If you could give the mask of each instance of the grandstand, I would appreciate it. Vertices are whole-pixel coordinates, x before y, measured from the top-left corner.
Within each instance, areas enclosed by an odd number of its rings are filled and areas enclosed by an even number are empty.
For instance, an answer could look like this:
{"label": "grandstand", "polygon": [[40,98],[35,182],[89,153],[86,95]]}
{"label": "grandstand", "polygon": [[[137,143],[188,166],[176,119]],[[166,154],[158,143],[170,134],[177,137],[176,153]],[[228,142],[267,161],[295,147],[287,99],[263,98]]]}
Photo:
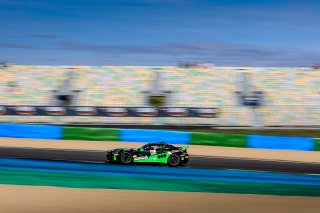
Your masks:
{"label": "grandstand", "polygon": [[156,92],[166,96],[165,107],[209,107],[218,108],[220,112],[217,118],[156,118],[148,117],[144,118],[124,117],[120,118],[100,117],[71,117],[27,116],[0,116],[1,122],[79,122],[156,124],[207,124],[221,126],[320,126],[320,73],[318,69],[308,68],[270,68],[254,67],[250,68],[232,67],[189,67],[185,68],[177,67],[127,67],[105,66],[76,66],[72,67],[60,66],[26,66],[12,65],[0,68],[1,77],[0,84],[0,105],[34,105],[38,106],[59,105],[90,106],[115,106],[138,107],[150,106],[148,100],[148,95]]}

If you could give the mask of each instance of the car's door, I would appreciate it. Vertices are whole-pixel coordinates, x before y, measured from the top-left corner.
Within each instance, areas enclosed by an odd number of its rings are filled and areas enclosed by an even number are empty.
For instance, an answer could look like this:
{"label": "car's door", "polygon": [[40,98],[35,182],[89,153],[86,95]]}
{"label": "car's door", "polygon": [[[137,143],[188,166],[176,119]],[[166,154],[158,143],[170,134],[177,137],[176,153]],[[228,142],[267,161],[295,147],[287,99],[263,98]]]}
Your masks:
{"label": "car's door", "polygon": [[157,154],[157,150],[158,146],[154,145],[150,145],[145,151],[149,153],[148,154],[149,156],[156,155]]}

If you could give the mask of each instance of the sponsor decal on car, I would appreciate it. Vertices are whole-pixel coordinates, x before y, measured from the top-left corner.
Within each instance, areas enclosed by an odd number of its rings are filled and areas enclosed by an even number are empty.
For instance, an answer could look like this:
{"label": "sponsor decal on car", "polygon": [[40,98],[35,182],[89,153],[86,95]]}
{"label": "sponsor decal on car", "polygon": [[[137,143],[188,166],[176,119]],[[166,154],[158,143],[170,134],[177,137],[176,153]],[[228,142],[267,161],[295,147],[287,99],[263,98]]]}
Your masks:
{"label": "sponsor decal on car", "polygon": [[148,156],[142,156],[135,158],[135,160],[137,160],[148,159]]}

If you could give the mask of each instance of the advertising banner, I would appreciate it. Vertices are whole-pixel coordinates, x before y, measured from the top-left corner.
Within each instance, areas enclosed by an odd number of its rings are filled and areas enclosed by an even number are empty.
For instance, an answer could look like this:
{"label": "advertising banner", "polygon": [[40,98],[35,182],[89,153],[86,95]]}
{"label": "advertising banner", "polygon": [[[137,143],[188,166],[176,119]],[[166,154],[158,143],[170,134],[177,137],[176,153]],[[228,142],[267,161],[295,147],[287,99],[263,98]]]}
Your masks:
{"label": "advertising banner", "polygon": [[217,117],[218,112],[218,108],[208,108],[186,107],[163,107],[159,108],[151,107],[108,107],[86,106],[70,106],[66,107],[54,106],[0,106],[0,115],[27,116],[88,116],[111,117],[195,117],[212,118]]}

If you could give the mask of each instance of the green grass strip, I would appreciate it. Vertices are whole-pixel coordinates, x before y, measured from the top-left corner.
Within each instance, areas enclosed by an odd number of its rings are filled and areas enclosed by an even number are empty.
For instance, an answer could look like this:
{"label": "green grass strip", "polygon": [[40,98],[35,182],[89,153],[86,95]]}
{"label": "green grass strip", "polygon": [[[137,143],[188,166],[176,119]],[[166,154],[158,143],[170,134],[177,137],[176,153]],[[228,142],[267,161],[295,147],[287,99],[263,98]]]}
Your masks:
{"label": "green grass strip", "polygon": [[116,189],[143,190],[168,191],[193,192],[224,193],[255,194],[281,195],[298,196],[320,196],[320,186],[278,184],[256,183],[235,182],[217,181],[198,181],[169,179],[161,179],[141,178],[126,176],[114,176],[85,174],[80,174],[65,172],[48,172],[19,170],[14,170],[0,169],[0,184],[28,185],[39,186],[50,186],[74,188],[93,188]]}
{"label": "green grass strip", "polygon": [[68,140],[83,140],[104,141],[119,141],[120,134],[118,129],[98,128],[75,127],[63,127],[63,139]]}
{"label": "green grass strip", "polygon": [[223,134],[205,133],[191,133],[191,144],[194,145],[204,145],[217,146],[236,147],[247,147],[247,135],[227,134]]}
{"label": "green grass strip", "polygon": [[315,151],[320,151],[320,138],[315,138]]}

